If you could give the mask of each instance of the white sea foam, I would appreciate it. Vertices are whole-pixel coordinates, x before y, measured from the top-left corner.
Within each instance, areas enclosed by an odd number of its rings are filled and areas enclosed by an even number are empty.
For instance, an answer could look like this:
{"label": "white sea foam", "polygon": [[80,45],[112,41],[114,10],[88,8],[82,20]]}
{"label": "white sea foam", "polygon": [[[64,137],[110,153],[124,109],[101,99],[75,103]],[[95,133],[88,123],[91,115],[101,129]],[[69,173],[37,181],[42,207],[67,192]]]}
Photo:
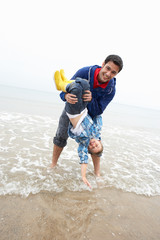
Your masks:
{"label": "white sea foam", "polygon": [[[52,118],[25,114],[1,112],[0,117],[0,129],[1,133],[0,146],[0,195],[11,194],[19,194],[27,197],[31,193],[37,193],[43,190],[60,192],[66,189],[73,191],[82,191],[88,189],[81,180],[80,166],[76,149],[77,145],[74,141],[70,139],[68,144],[62,154],[57,167],[54,169],[50,169],[53,143],[52,138],[55,132],[57,126],[58,120],[53,120]],[[105,123],[103,127],[102,139],[104,147],[104,152],[101,161],[102,178],[96,178],[93,173],[93,167],[91,161],[88,165],[88,172],[87,176],[93,188],[115,187],[122,190],[150,196],[160,195],[160,155],[159,148],[160,136],[154,133],[149,129],[143,129],[115,126],[109,123],[106,127]]]}

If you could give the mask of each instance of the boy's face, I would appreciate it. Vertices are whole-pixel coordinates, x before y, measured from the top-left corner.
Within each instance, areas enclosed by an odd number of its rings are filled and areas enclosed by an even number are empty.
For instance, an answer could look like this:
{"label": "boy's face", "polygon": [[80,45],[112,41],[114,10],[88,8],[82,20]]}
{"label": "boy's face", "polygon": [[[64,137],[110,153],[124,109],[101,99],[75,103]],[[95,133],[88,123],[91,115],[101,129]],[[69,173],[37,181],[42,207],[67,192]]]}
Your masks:
{"label": "boy's face", "polygon": [[91,139],[89,143],[88,150],[93,153],[97,153],[101,151],[102,147],[101,142],[99,140],[95,139]]}
{"label": "boy's face", "polygon": [[111,61],[109,61],[109,62],[105,64],[104,62],[102,65],[102,67],[98,75],[98,79],[99,83],[104,83],[111,80],[114,77],[118,74],[119,70],[119,66],[118,66]]}

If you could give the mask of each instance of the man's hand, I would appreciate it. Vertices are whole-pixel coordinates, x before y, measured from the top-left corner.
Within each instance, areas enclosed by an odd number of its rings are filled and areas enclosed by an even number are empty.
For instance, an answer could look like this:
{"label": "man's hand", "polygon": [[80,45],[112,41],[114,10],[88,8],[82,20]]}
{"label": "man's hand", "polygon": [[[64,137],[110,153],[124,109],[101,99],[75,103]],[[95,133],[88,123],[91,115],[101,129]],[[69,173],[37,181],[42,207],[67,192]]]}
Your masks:
{"label": "man's hand", "polygon": [[92,99],[92,95],[91,91],[87,90],[86,89],[85,94],[84,93],[82,97],[84,101],[89,101],[89,103]]}
{"label": "man's hand", "polygon": [[66,93],[65,96],[66,101],[71,104],[76,104],[74,103],[78,102],[78,100],[76,96],[76,95],[68,93]]}

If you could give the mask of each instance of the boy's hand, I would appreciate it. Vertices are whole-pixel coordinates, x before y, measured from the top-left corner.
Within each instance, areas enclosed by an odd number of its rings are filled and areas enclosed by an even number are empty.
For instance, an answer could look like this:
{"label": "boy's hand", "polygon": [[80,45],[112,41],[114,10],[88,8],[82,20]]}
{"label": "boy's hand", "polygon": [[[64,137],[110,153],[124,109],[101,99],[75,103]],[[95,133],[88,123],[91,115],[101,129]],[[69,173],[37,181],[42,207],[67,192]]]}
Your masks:
{"label": "boy's hand", "polygon": [[85,184],[91,188],[91,186],[86,177],[87,164],[81,164],[81,171],[82,179]]}
{"label": "boy's hand", "polygon": [[76,96],[76,95],[68,93],[66,93],[65,96],[66,101],[71,104],[76,104],[74,103],[78,102],[78,100]]}
{"label": "boy's hand", "polygon": [[82,97],[84,101],[89,101],[89,103],[92,99],[92,95],[91,91],[87,90],[86,89],[85,94],[84,93]]}
{"label": "boy's hand", "polygon": [[91,188],[92,188],[90,184],[86,178],[87,177],[84,177],[82,178],[84,183]]}

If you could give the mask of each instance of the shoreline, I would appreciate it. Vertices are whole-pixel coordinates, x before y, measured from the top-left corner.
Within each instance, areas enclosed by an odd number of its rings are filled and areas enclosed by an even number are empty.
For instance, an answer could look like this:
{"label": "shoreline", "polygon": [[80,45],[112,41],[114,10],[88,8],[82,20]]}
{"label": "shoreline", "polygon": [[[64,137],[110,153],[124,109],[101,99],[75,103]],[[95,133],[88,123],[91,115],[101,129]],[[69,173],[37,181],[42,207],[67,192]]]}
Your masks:
{"label": "shoreline", "polygon": [[114,239],[121,240],[127,239],[134,240],[138,239],[151,240],[149,239],[155,240],[159,239],[160,231],[159,227],[160,223],[160,196],[150,197],[124,192],[123,191],[111,188],[106,189],[98,189],[92,192],[72,192],[68,191],[59,193],[44,191],[34,195],[32,194],[25,198],[13,195],[0,196],[0,217],[1,225],[0,223],[1,240],[6,240],[10,239],[14,240],[27,239],[37,240],[42,239],[48,240],[53,239],[64,240],[73,239],[110,240]]}

